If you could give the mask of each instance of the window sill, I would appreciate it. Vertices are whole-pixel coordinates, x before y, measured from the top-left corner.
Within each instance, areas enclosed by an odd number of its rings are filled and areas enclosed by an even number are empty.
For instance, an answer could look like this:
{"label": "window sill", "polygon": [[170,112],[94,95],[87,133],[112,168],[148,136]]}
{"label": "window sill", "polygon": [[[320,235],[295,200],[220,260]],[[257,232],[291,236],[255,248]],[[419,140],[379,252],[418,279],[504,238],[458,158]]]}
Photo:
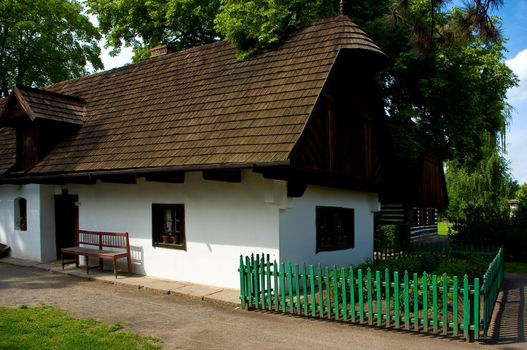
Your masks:
{"label": "window sill", "polygon": [[166,248],[171,249],[182,250],[186,251],[186,245],[182,244],[164,243],[154,243],[154,247],[159,248]]}
{"label": "window sill", "polygon": [[353,249],[355,247],[352,245],[347,245],[343,246],[337,246],[325,247],[321,248],[317,247],[316,252],[316,253],[323,252],[330,252],[334,251],[343,250]]}

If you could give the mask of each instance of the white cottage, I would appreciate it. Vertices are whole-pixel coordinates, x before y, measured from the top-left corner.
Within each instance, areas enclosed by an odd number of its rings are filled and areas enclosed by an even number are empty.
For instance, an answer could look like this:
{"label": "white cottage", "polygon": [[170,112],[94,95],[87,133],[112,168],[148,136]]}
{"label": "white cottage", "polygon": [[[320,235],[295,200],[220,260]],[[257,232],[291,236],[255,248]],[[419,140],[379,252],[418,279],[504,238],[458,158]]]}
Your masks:
{"label": "white cottage", "polygon": [[379,210],[378,193],[382,185],[384,125],[382,101],[374,83],[374,75],[386,58],[377,45],[346,17],[340,16],[309,25],[288,36],[281,45],[241,62],[236,60],[234,48],[228,42],[219,42],[174,53],[166,53],[140,63],[85,77],[62,82],[43,89],[15,87],[10,98],[0,102],[0,243],[8,244],[14,257],[44,261],[57,260],[60,248],[73,245],[75,229],[121,232],[129,232],[134,272],[151,276],[233,288],[239,287],[237,269],[240,254],[267,253],[278,261],[332,264],[357,264],[372,256],[374,213]]}

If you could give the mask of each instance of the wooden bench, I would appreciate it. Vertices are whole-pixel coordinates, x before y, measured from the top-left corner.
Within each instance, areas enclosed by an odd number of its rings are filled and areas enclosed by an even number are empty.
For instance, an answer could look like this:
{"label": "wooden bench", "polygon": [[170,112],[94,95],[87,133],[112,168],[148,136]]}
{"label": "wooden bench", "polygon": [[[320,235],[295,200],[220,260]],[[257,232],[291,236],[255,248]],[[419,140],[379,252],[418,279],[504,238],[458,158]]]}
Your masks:
{"label": "wooden bench", "polygon": [[[128,272],[131,273],[131,259],[128,233],[100,232],[81,230],[77,230],[75,240],[75,247],[61,248],[62,268],[64,269],[65,264],[76,263],[76,267],[79,267],[79,256],[84,256],[86,260],[86,270],[88,275],[90,269],[100,267],[103,272],[103,260],[112,260],[115,277],[117,278],[117,274],[116,263],[117,259],[127,258]],[[99,266],[90,267],[88,259],[91,257],[99,258]],[[65,261],[64,255],[74,255],[76,260]]]}

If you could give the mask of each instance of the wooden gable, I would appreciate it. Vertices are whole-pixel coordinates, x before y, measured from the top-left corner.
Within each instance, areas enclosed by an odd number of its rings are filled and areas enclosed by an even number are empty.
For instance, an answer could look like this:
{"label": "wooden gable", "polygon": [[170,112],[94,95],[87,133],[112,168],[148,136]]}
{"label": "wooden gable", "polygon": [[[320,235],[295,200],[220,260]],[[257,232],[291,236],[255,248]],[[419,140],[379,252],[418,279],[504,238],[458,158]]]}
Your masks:
{"label": "wooden gable", "polygon": [[42,159],[58,143],[74,130],[83,125],[82,116],[84,109],[84,102],[80,99],[36,89],[15,87],[0,117],[0,126],[11,128],[15,129],[16,139],[16,163],[13,170],[22,171],[30,169]]}
{"label": "wooden gable", "polygon": [[348,50],[342,50],[337,59],[333,69],[315,106],[301,138],[291,157],[291,164],[294,168],[308,172],[317,173],[327,181],[319,180],[321,184],[357,189],[375,190],[383,179],[383,149],[382,139],[385,132],[385,125],[382,99],[375,82],[375,75],[381,62],[363,52]]}

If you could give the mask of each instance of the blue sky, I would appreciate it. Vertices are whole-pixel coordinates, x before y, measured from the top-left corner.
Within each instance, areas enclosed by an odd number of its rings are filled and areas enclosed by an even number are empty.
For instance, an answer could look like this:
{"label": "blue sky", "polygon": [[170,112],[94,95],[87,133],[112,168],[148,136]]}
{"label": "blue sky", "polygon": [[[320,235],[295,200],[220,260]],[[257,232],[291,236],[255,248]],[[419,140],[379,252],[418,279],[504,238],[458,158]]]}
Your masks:
{"label": "blue sky", "polygon": [[[505,53],[506,63],[515,73],[519,77],[520,81],[519,87],[511,89],[508,94],[508,102],[513,108],[511,121],[507,133],[507,157],[510,161],[510,166],[513,177],[521,183],[527,182],[527,65],[527,0],[504,0],[504,5],[493,13],[503,18],[502,31],[504,37],[508,38],[507,46],[508,52]],[[131,48],[123,48],[122,52],[116,57],[110,57],[107,50],[103,50],[102,57],[105,69],[109,69],[121,66],[131,61]]]}
{"label": "blue sky", "polygon": [[504,6],[494,13],[501,17],[503,21],[502,26],[503,36],[509,38],[507,44],[506,63],[513,70],[520,80],[519,86],[510,90],[508,94],[508,102],[513,106],[512,119],[507,134],[507,150],[513,176],[521,183],[527,182],[527,73],[527,0],[504,0]]}

